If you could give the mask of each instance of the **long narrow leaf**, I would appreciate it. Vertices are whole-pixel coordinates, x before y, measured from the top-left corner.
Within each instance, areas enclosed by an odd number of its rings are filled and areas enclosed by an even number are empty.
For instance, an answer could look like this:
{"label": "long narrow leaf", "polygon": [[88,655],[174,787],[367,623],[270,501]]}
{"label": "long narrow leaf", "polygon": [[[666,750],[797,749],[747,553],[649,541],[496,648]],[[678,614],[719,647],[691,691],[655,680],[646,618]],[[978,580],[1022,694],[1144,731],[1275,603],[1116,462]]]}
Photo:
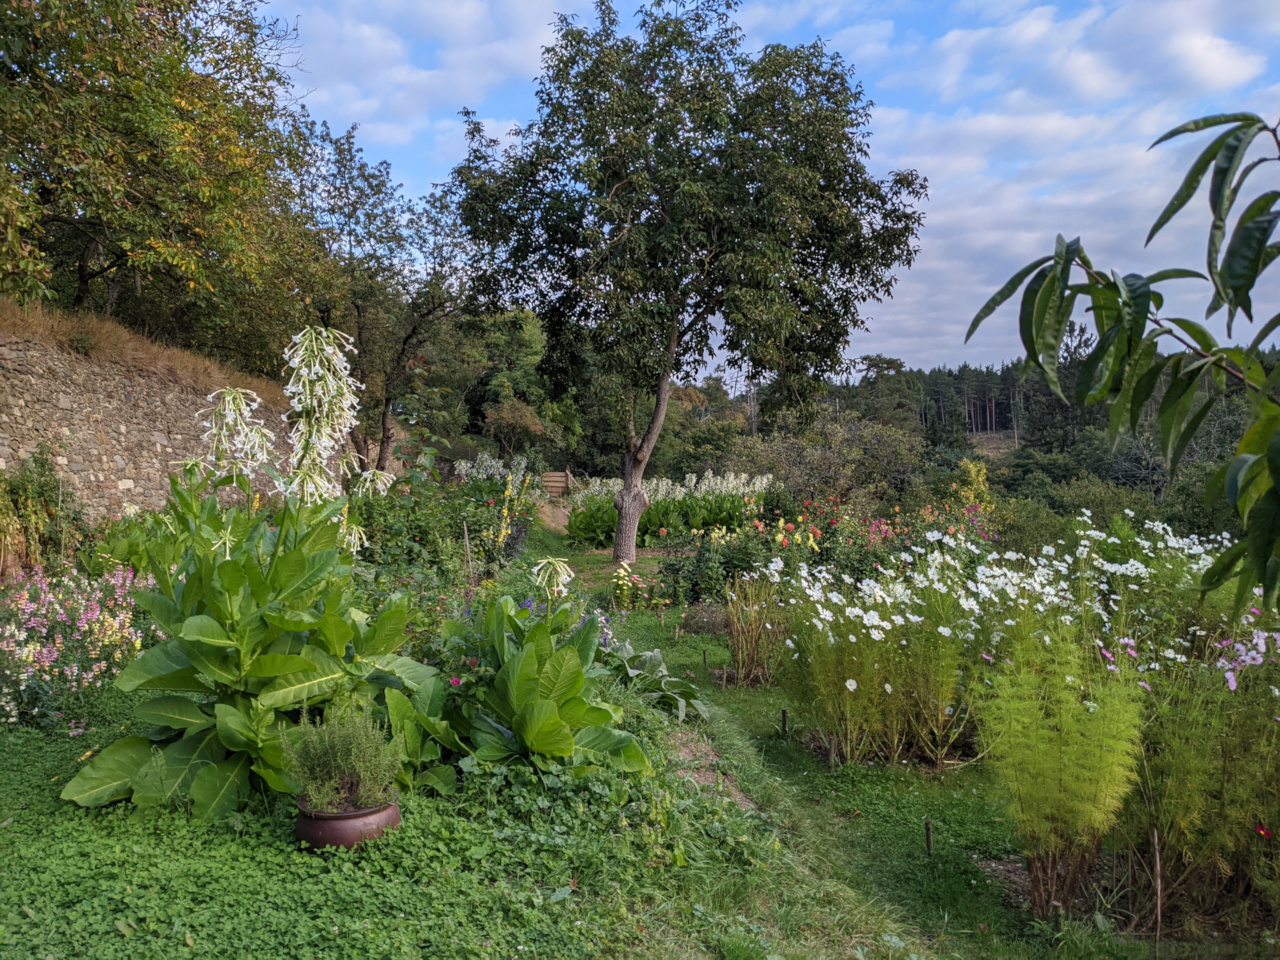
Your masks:
{"label": "long narrow leaf", "polygon": [[[1204,149],[1192,165],[1181,184],[1174,194],[1149,231],[1145,244],[1148,245],[1155,236],[1190,200],[1197,190],[1205,174],[1226,141],[1234,131],[1229,130],[1218,137]],[[1176,133],[1171,133],[1156,141],[1154,146]]]}
{"label": "long narrow leaf", "polygon": [[1005,302],[1011,298],[1016,291],[1036,269],[1052,260],[1053,256],[1043,256],[1020,270],[993,295],[988,300],[973,318],[965,338],[966,344],[976,332],[981,323]]}
{"label": "long narrow leaf", "polygon": [[1197,132],[1201,130],[1229,123],[1255,122],[1260,123],[1264,122],[1261,117],[1253,113],[1238,113],[1211,115],[1184,123],[1168,131],[1152,143],[1150,149],[1173,138],[1189,132]]}

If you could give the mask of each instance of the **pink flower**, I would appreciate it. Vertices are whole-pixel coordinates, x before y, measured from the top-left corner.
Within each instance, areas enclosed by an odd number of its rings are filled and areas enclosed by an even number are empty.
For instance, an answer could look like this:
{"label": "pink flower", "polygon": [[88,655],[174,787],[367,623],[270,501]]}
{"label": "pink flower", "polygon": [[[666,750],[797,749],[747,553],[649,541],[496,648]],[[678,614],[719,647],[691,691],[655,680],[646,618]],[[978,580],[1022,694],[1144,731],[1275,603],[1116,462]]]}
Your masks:
{"label": "pink flower", "polygon": [[1152,690],[1151,686],[1145,681],[1139,681],[1139,685],[1149,692],[1153,691]]}
{"label": "pink flower", "polygon": [[451,685],[456,687],[460,685],[463,681],[458,677],[452,677],[450,681]]}
{"label": "pink flower", "polygon": [[1231,691],[1235,691],[1237,688],[1237,679],[1234,671],[1228,670],[1224,675],[1228,686]]}
{"label": "pink flower", "polygon": [[992,657],[988,654],[984,652],[980,654],[982,658],[990,662],[994,662]]}

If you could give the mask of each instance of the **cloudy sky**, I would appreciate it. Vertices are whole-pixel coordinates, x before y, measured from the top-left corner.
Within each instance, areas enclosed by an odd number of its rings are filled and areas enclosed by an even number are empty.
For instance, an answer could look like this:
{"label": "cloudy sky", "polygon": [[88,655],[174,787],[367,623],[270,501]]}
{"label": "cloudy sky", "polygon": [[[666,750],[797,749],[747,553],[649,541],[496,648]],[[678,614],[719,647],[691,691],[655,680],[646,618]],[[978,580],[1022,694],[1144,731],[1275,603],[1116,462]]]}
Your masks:
{"label": "cloudy sky", "polygon": [[[1038,5],[1011,0],[793,0],[744,3],[737,15],[752,50],[771,42],[801,43],[820,37],[846,57],[873,103],[871,167],[878,172],[913,166],[931,182],[920,256],[913,269],[901,273],[894,300],[873,307],[868,331],[855,334],[851,355],[879,352],[904,358],[914,366],[996,363],[1019,353],[1013,310],[998,313],[968,347],[961,344],[969,320],[991,291],[1023,264],[1052,248],[1054,234],[1081,235],[1094,263],[1125,271],[1201,265],[1207,222],[1203,194],[1144,252],[1142,240],[1205,137],[1186,138],[1148,152],[1154,137],[1186,119],[1214,112],[1254,110],[1273,122],[1280,112],[1280,4],[1272,0],[1116,0]],[[590,0],[276,0],[270,12],[298,22],[303,63],[295,79],[313,115],[340,129],[356,122],[369,159],[388,159],[411,195],[428,192],[462,156],[460,108],[471,107],[499,133],[531,117],[541,48],[552,39],[556,12],[590,14]],[[1165,312],[1201,318],[1208,296],[1199,282],[1181,281]],[[1280,305],[1280,284],[1274,278],[1253,298],[1259,305]],[[1268,166],[1266,188],[1280,187]],[[622,0],[618,8],[628,10],[641,0]]]}

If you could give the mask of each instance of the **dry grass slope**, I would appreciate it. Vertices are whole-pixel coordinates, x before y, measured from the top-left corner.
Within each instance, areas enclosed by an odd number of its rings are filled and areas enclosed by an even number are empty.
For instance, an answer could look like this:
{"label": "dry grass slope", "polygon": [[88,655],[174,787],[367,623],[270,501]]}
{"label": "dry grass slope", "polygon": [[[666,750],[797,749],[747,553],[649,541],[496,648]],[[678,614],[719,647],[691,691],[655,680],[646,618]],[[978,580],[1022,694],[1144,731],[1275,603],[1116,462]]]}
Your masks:
{"label": "dry grass slope", "polygon": [[230,370],[214,361],[178,348],[156,344],[106,318],[91,314],[70,314],[53,307],[37,304],[21,307],[6,299],[0,299],[0,333],[22,336],[72,352],[81,344],[88,347],[90,357],[95,361],[116,363],[137,371],[153,374],[198,394],[206,394],[226,386],[252,389],[267,405],[283,412],[288,406],[280,383]]}

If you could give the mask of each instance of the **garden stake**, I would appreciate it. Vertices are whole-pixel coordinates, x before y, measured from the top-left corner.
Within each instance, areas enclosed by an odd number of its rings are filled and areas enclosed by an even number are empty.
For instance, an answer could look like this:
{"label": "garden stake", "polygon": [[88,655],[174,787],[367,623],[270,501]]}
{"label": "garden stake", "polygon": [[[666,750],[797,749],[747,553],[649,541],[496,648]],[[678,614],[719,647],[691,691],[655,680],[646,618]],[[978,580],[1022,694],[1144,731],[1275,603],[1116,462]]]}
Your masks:
{"label": "garden stake", "polygon": [[927,856],[931,857],[933,848],[932,824],[930,819],[926,819],[924,823],[925,827],[926,849]]}
{"label": "garden stake", "polygon": [[784,707],[781,712],[781,731],[784,738],[787,734],[787,711]]}
{"label": "garden stake", "polygon": [[829,763],[829,770],[834,772],[836,768],[836,747],[834,738],[829,741],[829,755],[828,759]]}
{"label": "garden stake", "polygon": [[472,561],[469,543],[469,537],[466,522],[463,522],[464,538],[464,543],[466,552],[468,575],[470,581],[474,584],[474,572],[472,566]]}

